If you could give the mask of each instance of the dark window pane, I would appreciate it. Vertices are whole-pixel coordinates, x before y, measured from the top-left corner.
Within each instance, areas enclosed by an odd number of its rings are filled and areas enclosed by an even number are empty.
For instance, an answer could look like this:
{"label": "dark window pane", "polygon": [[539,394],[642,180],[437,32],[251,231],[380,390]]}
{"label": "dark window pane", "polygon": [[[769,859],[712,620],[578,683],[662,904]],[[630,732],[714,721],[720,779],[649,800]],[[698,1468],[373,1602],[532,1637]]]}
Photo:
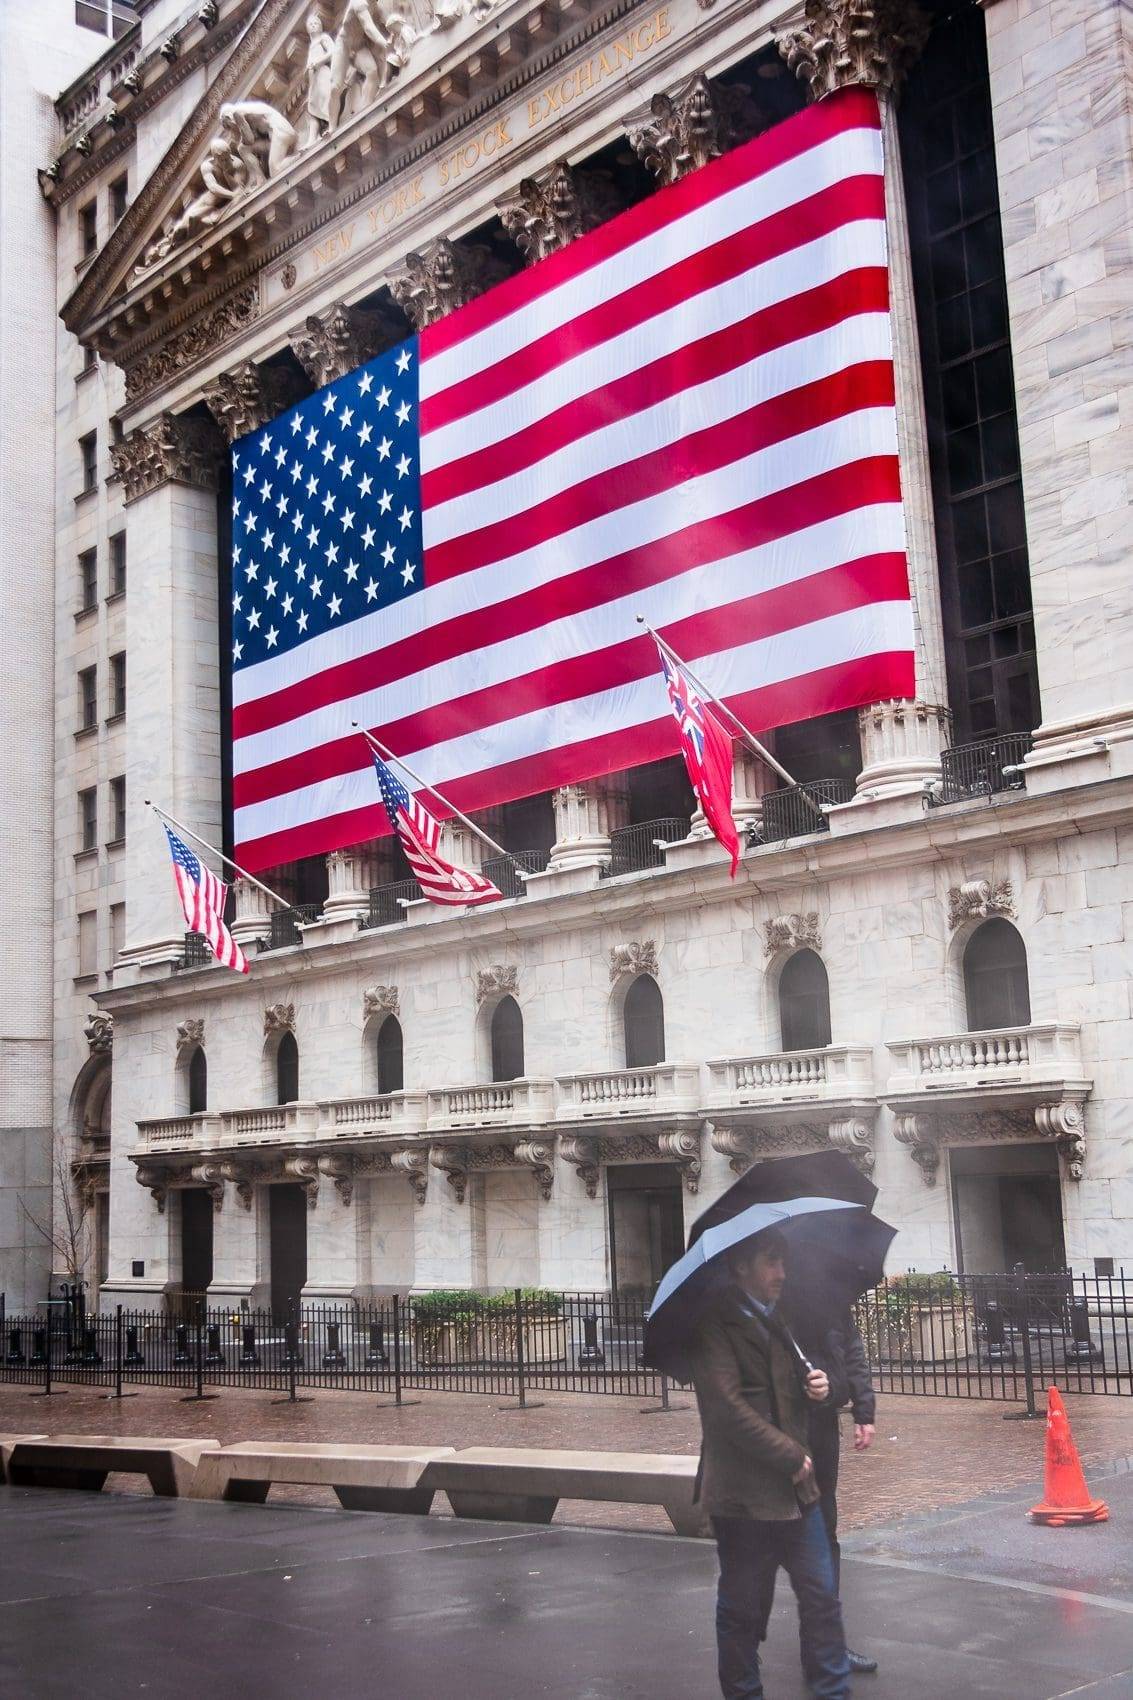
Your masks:
{"label": "dark window pane", "polygon": [[827,972],[820,958],[813,951],[803,950],[795,953],[784,966],[779,983],[779,997],[782,1046],[783,1051],[816,1049],[831,1044],[831,1031]]}
{"label": "dark window pane", "polygon": [[992,919],[980,926],[969,940],[964,957],[964,976],[969,1030],[976,1031],[1026,1025],[1030,1022],[1029,987],[1025,947],[1017,930],[1006,920]]}
{"label": "dark window pane", "polygon": [[514,999],[509,996],[503,999],[493,1013],[491,1024],[491,1065],[493,1081],[502,1082],[521,1078],[524,1071],[523,1025],[521,1013]]}
{"label": "dark window pane", "polygon": [[948,441],[948,468],[952,489],[959,494],[983,483],[980,428],[974,425],[952,433]]}
{"label": "dark window pane", "polygon": [[989,552],[987,524],[984,498],[979,498],[958,503],[951,509],[954,548],[957,561],[964,563],[984,558]]}
{"label": "dark window pane", "polygon": [[971,320],[971,348],[980,348],[1004,340],[1007,334],[1006,300],[1002,284],[997,279],[972,291],[969,297]]}
{"label": "dark window pane", "polygon": [[997,720],[994,699],[987,699],[987,701],[968,703],[968,718],[973,739],[994,734],[997,729]]}
{"label": "dark window pane", "polygon": [[276,1057],[277,1103],[282,1104],[297,1102],[299,1094],[299,1060],[296,1040],[292,1033],[285,1031],[280,1041]]}
{"label": "dark window pane", "polygon": [[989,541],[986,552],[997,553],[1010,549],[1026,549],[1025,517],[1021,487],[1017,483],[988,493],[986,498]]}
{"label": "dark window pane", "polygon": [[990,642],[987,634],[967,640],[965,647],[965,657],[969,668],[984,664],[990,659]]}
{"label": "dark window pane", "polygon": [[199,1045],[194,1051],[190,1060],[188,1073],[189,1095],[189,1114],[204,1112],[207,1108],[207,1064],[205,1051]]}
{"label": "dark window pane", "polygon": [[950,430],[969,425],[977,420],[976,388],[973,368],[967,364],[950,368],[941,376],[943,424]]}
{"label": "dark window pane", "polygon": [[932,172],[952,161],[955,155],[956,147],[952,108],[945,107],[934,112],[926,120],[923,141],[925,167],[927,171]]}
{"label": "dark window pane", "polygon": [[985,480],[989,482],[1013,476],[1019,471],[1018,438],[1014,413],[1005,413],[984,423],[982,434],[983,462]]}
{"label": "dark window pane", "polygon": [[1017,651],[1019,642],[1019,627],[1013,626],[999,629],[992,634],[994,653],[997,660],[1014,655]]}
{"label": "dark window pane", "polygon": [[973,367],[979,402],[979,414],[984,419],[1012,410],[1014,403],[1011,360],[1009,350],[1005,347],[981,355],[974,363]]}
{"label": "dark window pane", "polygon": [[1027,557],[1025,551],[1016,551],[995,558],[994,565],[996,615],[1001,618],[1028,612],[1030,608],[1030,587]]}
{"label": "dark window pane", "polygon": [[993,674],[990,667],[971,670],[968,675],[968,684],[969,694],[972,699],[989,698],[993,696]]}
{"label": "dark window pane", "polygon": [[402,1091],[404,1083],[403,1060],[403,1037],[400,1023],[393,1015],[389,1015],[382,1024],[377,1037],[377,1072],[379,1093]]}
{"label": "dark window pane", "polygon": [[941,237],[933,243],[931,250],[932,280],[937,299],[942,301],[959,294],[965,287],[965,273],[964,234],[959,231],[947,236]]}
{"label": "dark window pane", "polygon": [[1039,720],[1037,694],[1033,670],[1029,667],[1009,676],[1006,682],[1008,730],[1031,731]]}
{"label": "dark window pane", "polygon": [[[994,158],[989,150],[970,155],[963,163],[961,170],[961,194],[963,215],[967,220],[996,209],[996,194],[997,188]],[[971,146],[974,138],[965,137],[966,145]]]}
{"label": "dark window pane", "polygon": [[939,358],[945,363],[960,359],[971,351],[970,315],[967,296],[960,296],[947,301],[941,301],[937,307],[936,324]]}
{"label": "dark window pane", "polygon": [[961,621],[964,626],[970,627],[989,623],[994,617],[990,569],[984,562],[961,568],[958,573]]}
{"label": "dark window pane", "polygon": [[628,988],[623,1011],[626,1068],[652,1067],[664,1060],[664,1018],[662,997],[656,982],[648,975],[641,975]]}

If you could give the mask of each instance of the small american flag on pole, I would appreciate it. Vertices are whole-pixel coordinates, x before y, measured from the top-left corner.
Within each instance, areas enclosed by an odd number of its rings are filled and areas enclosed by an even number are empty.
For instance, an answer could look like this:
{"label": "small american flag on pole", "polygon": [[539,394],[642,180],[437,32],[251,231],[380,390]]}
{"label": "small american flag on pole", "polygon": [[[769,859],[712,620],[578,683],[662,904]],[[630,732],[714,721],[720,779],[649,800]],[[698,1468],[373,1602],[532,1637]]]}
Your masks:
{"label": "small american flag on pole", "polygon": [[248,973],[249,965],[246,956],[229,931],[222,918],[229,887],[205,867],[181,839],[165,826],[173,863],[175,881],[187,927],[192,931],[204,936],[217,962],[241,973]]}
{"label": "small american flag on pole", "polygon": [[503,894],[490,880],[452,865],[439,854],[441,827],[415,795],[411,795],[385,762],[371,750],[383,801],[390,824],[397,833],[414,876],[419,882],[424,896],[434,903],[450,905],[476,905],[501,899]]}

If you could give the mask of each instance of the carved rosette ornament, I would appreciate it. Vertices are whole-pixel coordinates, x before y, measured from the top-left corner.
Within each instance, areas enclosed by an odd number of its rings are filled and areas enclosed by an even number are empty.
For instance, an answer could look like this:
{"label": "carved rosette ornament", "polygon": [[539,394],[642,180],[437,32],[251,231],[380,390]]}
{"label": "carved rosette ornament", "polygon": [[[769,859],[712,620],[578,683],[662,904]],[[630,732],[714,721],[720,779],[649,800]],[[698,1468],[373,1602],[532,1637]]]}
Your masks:
{"label": "carved rosette ornament", "polygon": [[518,968],[514,965],[495,964],[485,970],[478,971],[476,979],[476,995],[478,1006],[489,1000],[518,995]]}
{"label": "carved rosette ornament", "polygon": [[660,1133],[658,1140],[658,1147],[662,1158],[674,1161],[680,1166],[685,1188],[688,1193],[694,1195],[698,1192],[701,1171],[700,1140],[699,1130],[677,1130]]}
{"label": "carved rosette ornament", "polygon": [[908,1148],[913,1159],[921,1170],[926,1185],[935,1186],[940,1163],[940,1149],[933,1135],[929,1119],[922,1114],[904,1113],[894,1116],[894,1134],[897,1140]]}
{"label": "carved rosette ornament", "polygon": [[560,249],[614,215],[623,204],[612,182],[605,174],[577,172],[562,161],[536,177],[522,180],[513,195],[497,206],[504,227],[529,262],[535,262]]}
{"label": "carved rosette ornament", "polygon": [[733,1173],[741,1175],[752,1165],[755,1152],[755,1138],[750,1131],[724,1127],[713,1127],[711,1134],[711,1142],[713,1149],[729,1158],[729,1166]]}
{"label": "carved rosette ornament", "polygon": [[230,373],[222,373],[202,390],[203,399],[229,443],[264,426],[299,399],[298,387],[288,374],[260,366],[248,359]]}
{"label": "carved rosette ornament", "polygon": [[90,1055],[108,1055],[112,1052],[114,1018],[110,1013],[95,1012],[87,1019],[83,1030],[88,1046]]}
{"label": "carved rosette ornament", "polygon": [[137,428],[111,447],[114,475],[121,480],[127,506],[167,483],[179,483],[210,491],[216,491],[219,469],[223,456],[223,445],[216,430],[204,420],[181,418],[166,412],[151,424]]}
{"label": "carved rosette ornament", "polygon": [[476,297],[504,277],[507,271],[501,260],[483,245],[468,246],[441,238],[421,252],[411,252],[387,279],[393,297],[406,314],[416,330],[420,331]]}
{"label": "carved rosette ornament", "polygon": [[429,1150],[429,1163],[444,1175],[453,1190],[458,1204],[464,1204],[468,1178],[468,1161],[466,1152],[461,1147],[440,1145],[432,1145]]}
{"label": "carved rosette ornament", "polygon": [[583,1135],[560,1135],[558,1141],[558,1151],[563,1160],[575,1169],[586,1190],[587,1196],[593,1200],[597,1197],[600,1180],[599,1155],[598,1148],[593,1140]]}
{"label": "carved rosette ornament", "polygon": [[422,1147],[408,1147],[390,1153],[390,1169],[403,1174],[409,1179],[417,1204],[422,1206],[426,1200],[428,1181],[428,1151]]}
{"label": "carved rosette ornament", "polygon": [[335,1153],[320,1155],[317,1160],[318,1172],[332,1181],[344,1206],[350,1206],[353,1197],[355,1170],[355,1160],[350,1154]]}
{"label": "carved rosette ornament", "polygon": [[317,1157],[310,1155],[298,1155],[285,1158],[282,1164],[282,1174],[285,1180],[298,1183],[305,1188],[307,1208],[312,1211],[317,1207],[319,1187],[319,1165]]}
{"label": "carved rosette ornament", "polygon": [[156,1165],[139,1163],[136,1167],[136,1182],[149,1190],[159,1213],[164,1215],[168,1188],[168,1174],[165,1169]]}
{"label": "carved rosette ornament", "polygon": [[766,919],[764,923],[765,937],[765,954],[769,959],[782,952],[793,951],[803,948],[809,948],[817,951],[821,949],[821,936],[818,912],[809,912],[805,914],[794,913]]}
{"label": "carved rosette ornament", "polygon": [[177,1053],[180,1059],[204,1043],[204,1020],[200,1018],[189,1018],[178,1024],[176,1031]]}
{"label": "carved rosette ornament", "polygon": [[1035,1109],[1035,1124],[1041,1136],[1053,1140],[1066,1168],[1067,1178],[1077,1182],[1082,1179],[1086,1155],[1084,1108],[1082,1103],[1072,1101],[1040,1106]]}
{"label": "carved rosette ornament", "polygon": [[994,883],[985,878],[965,882],[949,889],[948,900],[949,908],[948,917],[950,930],[969,920],[982,920],[994,915],[1014,917],[1016,913],[1012,883],[1008,878]]}
{"label": "carved rosette ornament", "polygon": [[867,1122],[859,1118],[849,1118],[831,1123],[828,1129],[828,1137],[832,1146],[842,1151],[867,1175],[872,1173],[875,1166],[875,1155],[873,1145],[873,1129]]}
{"label": "carved rosette ornament", "polygon": [[926,43],[932,25],[926,13],[912,0],[807,0],[802,28],[779,38],[778,47],[790,70],[807,86],[811,99],[816,101],[849,86],[864,86],[895,93]]}
{"label": "carved rosette ornament", "polygon": [[290,339],[293,352],[309,378],[318,388],[331,384],[401,339],[403,332],[385,315],[339,303],[320,315],[308,315],[302,328],[292,333]]}
{"label": "carved rosette ornament", "polygon": [[652,938],[641,941],[634,941],[611,947],[609,951],[609,967],[611,984],[623,976],[634,977],[643,973],[657,977],[659,971],[656,943]]}
{"label": "carved rosette ornament", "polygon": [[550,1139],[532,1139],[518,1140],[514,1147],[514,1155],[522,1163],[531,1167],[534,1171],[541,1198],[545,1201],[550,1201],[552,1195],[554,1178],[554,1145]]}
{"label": "carved rosette ornament", "polygon": [[644,166],[663,184],[673,183],[766,128],[768,122],[745,88],[711,82],[701,73],[681,83],[672,94],[660,92],[654,96],[645,115],[626,124],[630,143]]}
{"label": "carved rosette ornament", "polygon": [[294,1032],[295,1024],[295,1007],[293,1003],[285,1003],[281,1002],[265,1007],[263,1019],[263,1029],[265,1036],[287,1031]]}
{"label": "carved rosette ornament", "polygon": [[364,990],[362,996],[363,1018],[367,1020],[379,1014],[387,1013],[396,1016],[400,1015],[399,988],[395,985],[375,985]]}

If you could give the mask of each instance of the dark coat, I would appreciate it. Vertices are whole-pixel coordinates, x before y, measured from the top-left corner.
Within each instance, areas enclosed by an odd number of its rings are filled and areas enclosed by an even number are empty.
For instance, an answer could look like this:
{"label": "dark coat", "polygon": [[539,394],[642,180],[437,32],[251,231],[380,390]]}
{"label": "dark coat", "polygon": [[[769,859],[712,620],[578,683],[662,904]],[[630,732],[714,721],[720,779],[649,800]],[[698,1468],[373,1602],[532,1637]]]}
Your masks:
{"label": "dark coat", "polygon": [[689,1357],[704,1435],[697,1495],[707,1514],[773,1521],[797,1520],[801,1505],[813,1503],[819,1496],[812,1480],[798,1489],[792,1481],[807,1455],[807,1398],[788,1348],[766,1322],[750,1311],[738,1291],[731,1292],[705,1321]]}
{"label": "dark coat", "polygon": [[809,1341],[796,1334],[812,1362],[827,1373],[830,1383],[829,1407],[840,1409],[850,1405],[854,1424],[874,1424],[876,1416],[876,1396],[870,1380],[870,1370],[861,1336],[852,1316],[848,1312],[842,1322],[828,1331],[822,1340]]}

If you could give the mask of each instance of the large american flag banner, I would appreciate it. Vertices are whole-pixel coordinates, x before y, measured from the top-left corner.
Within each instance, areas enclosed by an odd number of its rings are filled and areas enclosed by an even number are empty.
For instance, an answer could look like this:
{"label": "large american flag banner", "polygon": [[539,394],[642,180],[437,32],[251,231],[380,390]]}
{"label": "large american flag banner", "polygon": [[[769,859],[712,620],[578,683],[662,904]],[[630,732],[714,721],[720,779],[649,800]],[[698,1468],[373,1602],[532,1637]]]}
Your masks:
{"label": "large american flag banner", "polygon": [[187,927],[192,931],[204,936],[216,960],[239,973],[249,973],[249,965],[246,955],[234,939],[222,918],[229,887],[208,869],[180,838],[166,825],[165,829],[172,858],[175,883]]}
{"label": "large american flag banner", "polygon": [[252,870],[364,840],[388,830],[356,719],[461,809],[475,809],[669,755],[678,738],[642,615],[694,666],[708,687],[756,730],[914,691],[912,634],[896,441],[879,114],[874,94],[856,89],[828,99],[652,197],[312,397],[234,446],[232,649],[234,839],[238,858]]}

